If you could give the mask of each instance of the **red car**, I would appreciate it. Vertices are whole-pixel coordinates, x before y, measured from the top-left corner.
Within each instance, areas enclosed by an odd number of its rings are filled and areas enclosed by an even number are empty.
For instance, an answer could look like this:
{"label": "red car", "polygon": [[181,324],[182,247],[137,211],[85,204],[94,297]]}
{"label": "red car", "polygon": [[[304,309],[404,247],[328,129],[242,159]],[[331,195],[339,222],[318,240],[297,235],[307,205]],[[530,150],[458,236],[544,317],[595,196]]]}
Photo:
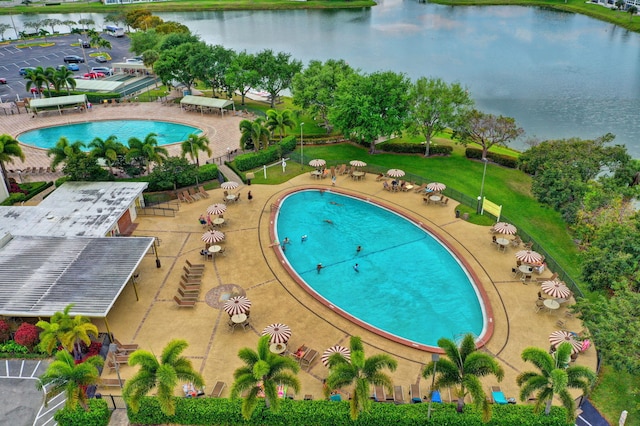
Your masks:
{"label": "red car", "polygon": [[41,87],[38,91],[38,88],[34,87],[33,86],[30,90],[30,91],[32,94],[39,93],[43,93],[44,89]]}
{"label": "red car", "polygon": [[0,84],[7,84],[7,82],[6,78],[0,78]]}
{"label": "red car", "polygon": [[103,78],[105,77],[105,74],[100,72],[90,72],[84,74],[84,78],[92,79]]}

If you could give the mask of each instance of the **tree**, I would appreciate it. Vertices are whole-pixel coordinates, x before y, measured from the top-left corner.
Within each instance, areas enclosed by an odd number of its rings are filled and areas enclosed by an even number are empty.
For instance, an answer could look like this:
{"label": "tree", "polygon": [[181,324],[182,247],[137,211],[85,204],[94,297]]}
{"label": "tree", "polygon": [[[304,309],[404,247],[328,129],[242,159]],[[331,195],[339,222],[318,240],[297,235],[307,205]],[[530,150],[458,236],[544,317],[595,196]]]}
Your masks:
{"label": "tree", "polygon": [[311,60],[305,70],[295,75],[292,81],[293,103],[302,108],[314,117],[319,116],[328,132],[330,131],[328,116],[330,108],[334,105],[336,92],[339,83],[355,72],[344,60],[336,60],[330,59],[323,63],[317,60]]}
{"label": "tree", "polygon": [[341,353],[332,354],[329,359],[329,366],[330,370],[326,383],[329,390],[337,389],[350,385],[354,385],[350,406],[351,419],[356,420],[362,412],[368,411],[370,407],[370,385],[383,385],[391,392],[393,383],[390,377],[381,371],[385,368],[392,372],[397,369],[397,361],[387,354],[379,354],[366,358],[364,352],[364,348],[360,337],[352,336],[350,340],[351,357],[349,362]]}
{"label": "tree", "polygon": [[185,34],[190,33],[190,29],[185,25],[181,23],[173,21],[164,21],[155,27],[155,30],[160,34],[183,33]]}
{"label": "tree", "polygon": [[125,23],[126,21],[126,14],[125,9],[121,9],[116,11],[110,12],[105,15],[103,19],[105,23],[112,23],[117,26],[121,26],[120,25]]}
{"label": "tree", "polygon": [[7,188],[10,188],[10,184],[8,179],[6,167],[6,163],[13,163],[16,157],[23,161],[25,160],[25,156],[18,141],[9,134],[0,134],[0,167],[2,174],[2,178],[4,181]]}
{"label": "tree", "polygon": [[39,335],[40,341],[39,346],[41,350],[51,355],[54,349],[56,349],[61,342],[63,336],[70,328],[72,319],[70,313],[73,304],[68,304],[62,312],[55,312],[48,322],[43,320],[37,321],[36,326],[42,330]]}
{"label": "tree", "polygon": [[198,78],[208,84],[213,90],[212,96],[215,97],[215,92],[222,92],[229,93],[228,85],[226,81],[226,75],[235,55],[235,51],[231,49],[227,49],[220,45],[211,46],[205,45],[202,55],[202,60],[198,61],[199,67]]}
{"label": "tree", "polygon": [[344,135],[366,145],[370,145],[370,152],[375,153],[375,141],[381,136],[390,136],[403,130],[409,108],[408,95],[410,83],[404,75],[391,72],[378,72],[368,75],[352,74],[338,84],[334,105],[329,109],[329,119]]}
{"label": "tree", "polygon": [[292,388],[297,393],[300,389],[300,381],[295,375],[299,370],[299,366],[293,358],[285,357],[272,353],[269,348],[270,335],[266,335],[259,338],[257,349],[243,348],[238,352],[238,357],[243,361],[245,365],[235,370],[234,375],[235,380],[231,390],[231,398],[237,398],[242,392],[249,391],[242,404],[242,414],[245,419],[250,419],[258,401],[259,393],[264,392],[266,406],[275,413],[279,410],[280,404],[277,387],[279,385],[284,385]]}
{"label": "tree", "polygon": [[67,26],[69,30],[69,33],[72,33],[72,30],[73,26],[77,25],[77,22],[72,20],[65,20],[60,24]]}
{"label": "tree", "polygon": [[231,92],[236,91],[240,92],[241,96],[241,105],[245,105],[245,96],[252,87],[256,87],[259,83],[260,79],[259,67],[256,56],[245,51],[243,51],[235,55],[227,70],[225,78],[228,88]]}
{"label": "tree", "polygon": [[152,132],[147,135],[143,141],[141,141],[137,138],[133,137],[129,139],[128,143],[129,145],[129,151],[126,156],[128,160],[133,159],[137,159],[141,160],[141,163],[145,165],[148,175],[151,170],[151,162],[162,163],[166,157],[167,159],[168,152],[165,148],[158,146],[157,134]]}
{"label": "tree", "polygon": [[257,117],[254,121],[246,120],[242,120],[239,124],[239,128],[241,133],[240,144],[243,150],[248,149],[253,149],[257,151],[268,146],[269,142],[269,130],[265,127],[265,123],[263,117]]}
{"label": "tree", "polygon": [[439,339],[437,343],[439,347],[443,349],[447,357],[439,359],[437,363],[433,361],[426,365],[422,374],[424,378],[430,378],[436,372],[435,389],[454,386],[459,386],[458,397],[458,410],[461,411],[464,406],[464,399],[469,392],[477,408],[482,410],[484,422],[491,418],[491,409],[479,378],[494,375],[499,383],[504,378],[504,371],[497,361],[488,354],[477,351],[475,342],[472,334],[466,334],[458,347],[454,341],[444,338]]}
{"label": "tree", "polygon": [[174,391],[179,381],[191,382],[195,387],[201,388],[205,383],[200,374],[193,369],[191,361],[180,354],[189,346],[185,340],[176,339],[169,342],[163,350],[159,360],[151,352],[144,350],[137,350],[129,356],[129,366],[139,366],[138,372],[131,378],[127,380],[123,390],[123,397],[135,414],[139,411],[141,398],[146,395],[153,389],[157,389],[157,398],[159,402],[161,411],[169,416],[175,415],[175,404]]}
{"label": "tree", "polygon": [[25,78],[26,82],[25,87],[28,92],[33,86],[37,91],[38,93],[42,93],[44,87],[48,87],[48,83],[49,79],[47,73],[43,67],[36,67],[35,69],[31,69],[27,70]]}
{"label": "tree", "polygon": [[280,135],[280,140],[282,140],[284,135],[285,129],[287,127],[292,128],[296,126],[296,122],[294,121],[292,112],[287,109],[280,111],[271,109],[266,111],[267,117],[266,126],[271,132],[275,133],[276,130],[278,130]]}
{"label": "tree", "polygon": [[46,29],[42,28],[38,31],[38,35],[44,38],[46,44],[48,41],[46,37],[49,33]]}
{"label": "tree", "polygon": [[67,160],[71,155],[76,154],[83,153],[83,149],[85,145],[82,141],[77,141],[71,144],[66,137],[61,137],[58,141],[54,147],[50,148],[47,152],[48,157],[54,157],[51,163],[51,167],[54,172],[59,164],[67,162]]}
{"label": "tree", "polygon": [[429,151],[432,137],[448,128],[454,128],[459,127],[459,122],[461,118],[474,103],[467,90],[458,83],[448,84],[439,78],[427,78],[421,77],[411,86],[410,97],[411,108],[409,113],[408,128],[409,132],[414,135],[420,134],[426,138],[425,156],[429,156]]}
{"label": "tree", "polygon": [[56,33],[55,28],[57,25],[62,25],[63,23],[61,20],[52,18],[46,18],[41,21],[43,26],[49,26],[51,29],[51,34],[55,34]]}
{"label": "tree", "polygon": [[60,67],[59,69],[55,70],[53,74],[51,83],[53,84],[56,91],[61,91],[62,86],[66,87],[68,95],[71,89],[75,89],[76,85],[76,81],[74,77],[74,73],[66,67]]}
{"label": "tree", "polygon": [[619,10],[620,10],[624,7],[625,3],[625,1],[623,0],[616,0],[615,3],[616,8]]}
{"label": "tree", "polygon": [[92,34],[89,41],[92,47],[97,48],[99,53],[101,52],[101,49],[111,49],[112,47],[111,43],[107,40],[100,36],[100,34],[96,32],[93,36]]}
{"label": "tree", "polygon": [[[159,58],[159,54],[156,50],[150,49],[149,50],[145,50],[142,54],[143,62],[145,66],[151,68],[153,74],[154,72],[155,74],[154,67],[155,64]],[[156,87],[157,89],[157,78],[155,81]]]}
{"label": "tree", "polygon": [[629,14],[629,20],[631,21],[633,16],[637,13],[638,9],[637,6],[633,5],[627,9],[627,11]]}
{"label": "tree", "polygon": [[114,177],[108,171],[103,169],[97,162],[97,158],[94,157],[83,152],[76,152],[78,153],[73,153],[66,159],[65,164],[62,170],[64,174],[68,176],[70,181],[103,181],[114,180]]}
{"label": "tree", "polygon": [[117,136],[111,134],[106,140],[96,137],[88,145],[91,150],[91,154],[97,158],[102,158],[109,168],[109,172],[113,175],[113,164],[118,158],[118,156],[125,155],[127,150],[125,146],[117,140]]}
{"label": "tree", "polygon": [[103,365],[103,359],[98,355],[87,358],[84,362],[76,364],[71,354],[65,351],[58,351],[55,356],[55,361],[52,362],[36,384],[36,389],[41,390],[46,387],[46,393],[45,400],[48,401],[54,396],[65,391],[66,401],[65,406],[70,409],[75,409],[79,403],[86,412],[88,410],[87,397],[85,390],[88,386],[95,385],[100,380],[100,374],[97,368]]}
{"label": "tree", "polygon": [[161,164],[154,168],[153,172],[149,176],[149,181],[150,187],[162,190],[170,189],[172,186],[174,191],[179,187],[190,185],[196,182],[197,172],[196,166],[188,162],[188,160],[181,157],[168,157]]}
{"label": "tree", "polygon": [[5,32],[11,28],[11,25],[3,23],[0,23],[0,36],[3,42],[5,40],[4,35]]}
{"label": "tree", "polygon": [[197,79],[198,75],[198,58],[201,58],[202,49],[205,45],[200,42],[195,43],[187,43],[179,45],[166,51],[160,50],[160,57],[155,64],[155,72],[166,85],[175,80],[185,86],[186,90],[190,91]]}
{"label": "tree", "polygon": [[95,21],[93,19],[87,18],[82,18],[84,19],[79,19],[77,23],[81,25],[84,32],[85,32],[91,27],[95,25]]}
{"label": "tree", "polygon": [[193,134],[189,134],[187,139],[181,143],[181,148],[182,154],[180,155],[184,158],[187,154],[191,157],[192,161],[195,161],[198,168],[199,168],[199,152],[206,152],[209,157],[212,153],[212,151],[209,147],[209,139],[202,134],[195,134],[191,133]]}
{"label": "tree", "polygon": [[75,359],[78,360],[82,358],[82,352],[80,344],[82,342],[88,346],[91,344],[91,336],[98,337],[98,328],[90,322],[89,318],[78,315],[74,316],[69,324],[69,328],[61,337],[61,342],[63,347],[74,354]]}
{"label": "tree", "polygon": [[256,54],[256,60],[260,67],[259,69],[260,79],[259,87],[267,91],[270,96],[270,108],[275,108],[275,102],[281,91],[291,87],[291,82],[295,74],[299,73],[302,69],[302,61],[292,60],[290,54],[282,52],[275,54],[271,49],[266,49]]}
{"label": "tree", "polygon": [[525,401],[536,391],[536,400],[533,411],[538,412],[545,406],[545,414],[549,415],[554,395],[558,396],[567,411],[567,420],[571,423],[574,419],[575,403],[568,389],[581,389],[585,397],[589,391],[591,385],[595,382],[596,376],[589,368],[582,366],[573,366],[569,367],[571,351],[571,345],[565,342],[560,345],[552,355],[539,348],[531,347],[524,349],[522,356],[523,361],[532,363],[538,368],[540,372],[524,372],[518,375],[517,382],[520,387],[520,400]]}
{"label": "tree", "polygon": [[475,143],[481,146],[482,150],[482,158],[486,158],[488,150],[495,145],[507,146],[509,142],[517,138],[524,133],[524,130],[516,125],[515,119],[508,117],[486,114],[473,108],[460,122],[460,127],[455,131],[455,136],[459,136],[462,144],[466,146],[469,143]]}
{"label": "tree", "polygon": [[136,29],[144,29],[144,27],[140,27],[138,21],[141,21],[148,17],[152,15],[152,12],[146,9],[130,9],[125,12],[124,23],[129,27]]}
{"label": "tree", "polygon": [[151,50],[158,50],[157,46],[159,45],[163,37],[163,36],[157,33],[155,29],[152,29],[147,31],[137,32],[129,34],[130,40],[130,46],[129,50],[139,55],[146,51]]}

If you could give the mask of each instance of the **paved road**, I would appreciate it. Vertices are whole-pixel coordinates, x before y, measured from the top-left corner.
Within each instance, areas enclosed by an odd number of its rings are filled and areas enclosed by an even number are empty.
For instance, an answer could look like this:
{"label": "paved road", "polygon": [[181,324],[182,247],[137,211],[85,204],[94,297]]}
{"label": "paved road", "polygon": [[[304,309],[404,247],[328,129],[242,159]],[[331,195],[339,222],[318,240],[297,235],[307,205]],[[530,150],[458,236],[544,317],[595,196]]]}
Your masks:
{"label": "paved road", "polygon": [[[15,41],[7,45],[0,46],[0,77],[7,79],[7,85],[0,84],[0,102],[15,101],[17,95],[21,98],[32,95],[27,93],[25,86],[26,81],[23,76],[19,75],[19,69],[23,67],[53,67],[64,64],[63,59],[65,55],[76,55],[82,57],[86,54],[87,62],[83,64],[78,64],[81,70],[74,72],[79,78],[92,67],[103,66],[109,66],[111,62],[99,63],[90,57],[90,53],[96,53],[98,49],[90,48],[83,49],[78,46],[71,46],[72,42],[78,44],[79,35],[59,35],[54,37],[48,36],[47,40],[56,44],[47,48],[37,46],[17,49]],[[104,34],[101,36],[111,43],[113,49],[107,50],[115,62],[121,62],[124,58],[134,56],[129,50],[130,40],[127,36],[118,38]]]}

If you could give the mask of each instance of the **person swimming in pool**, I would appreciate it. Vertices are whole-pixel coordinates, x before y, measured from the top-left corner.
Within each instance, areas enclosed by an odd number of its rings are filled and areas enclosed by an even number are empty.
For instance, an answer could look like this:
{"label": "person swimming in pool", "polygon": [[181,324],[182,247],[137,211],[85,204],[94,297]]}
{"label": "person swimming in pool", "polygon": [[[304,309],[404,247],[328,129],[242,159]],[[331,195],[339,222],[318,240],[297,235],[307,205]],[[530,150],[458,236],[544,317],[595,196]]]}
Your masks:
{"label": "person swimming in pool", "polygon": [[357,262],[353,267],[354,271],[358,273],[359,271],[359,266]]}
{"label": "person swimming in pool", "polygon": [[303,235],[301,238],[301,243],[304,243],[307,239],[307,235]]}
{"label": "person swimming in pool", "polygon": [[333,223],[330,219],[326,219],[323,221],[329,224],[333,224]]}

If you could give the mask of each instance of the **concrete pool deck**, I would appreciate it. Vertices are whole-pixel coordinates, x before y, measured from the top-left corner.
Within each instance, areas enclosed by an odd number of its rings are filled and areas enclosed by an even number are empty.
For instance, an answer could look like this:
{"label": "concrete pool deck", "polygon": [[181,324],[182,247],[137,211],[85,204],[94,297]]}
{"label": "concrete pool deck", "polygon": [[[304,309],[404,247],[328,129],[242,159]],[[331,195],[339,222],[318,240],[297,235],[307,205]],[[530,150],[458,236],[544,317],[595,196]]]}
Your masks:
{"label": "concrete pool deck", "polygon": [[[431,360],[431,354],[386,339],[350,322],[326,307],[299,287],[288,274],[270,245],[269,228],[272,204],[288,190],[308,186],[332,188],[329,178],[318,182],[306,173],[282,184],[274,186],[253,185],[238,188],[243,195],[240,203],[229,205],[225,214],[226,254],[206,262],[202,290],[195,308],[178,308],[173,300],[185,261],[205,263],[199,253],[205,244],[200,240],[203,230],[197,219],[209,205],[223,200],[222,189],[209,191],[211,198],[182,206],[175,218],[157,217],[139,217],[134,235],[155,236],[161,240],[159,255],[162,267],[156,268],[155,257],[149,254],[140,265],[137,289],[139,302],[132,286],[127,286],[108,315],[110,329],[122,343],[134,343],[158,355],[171,339],[182,338],[190,342],[185,354],[203,375],[209,392],[218,380],[228,384],[221,396],[228,396],[235,369],[241,365],[236,353],[243,347],[255,348],[259,334],[265,326],[278,321],[289,325],[294,333],[288,346],[294,349],[303,344],[321,353],[327,348],[336,344],[348,345],[349,335],[362,336],[367,356],[383,351],[398,359],[398,370],[390,374],[395,384],[403,387],[408,396],[409,385],[419,381],[422,394],[426,395],[430,381],[421,377],[422,366]],[[473,268],[492,308],[494,332],[482,349],[495,356],[505,369],[505,378],[500,384],[507,397],[516,397],[519,391],[514,379],[521,372],[536,368],[521,361],[520,354],[525,347],[532,346],[548,349],[548,335],[559,328],[555,323],[560,319],[567,322],[567,329],[579,332],[583,327],[578,319],[564,317],[565,307],[554,313],[534,312],[539,286],[534,282],[525,285],[512,277],[511,268],[515,266],[514,249],[509,247],[504,254],[493,247],[487,227],[479,226],[455,218],[456,203],[451,200],[446,207],[424,204],[421,196],[412,192],[391,193],[383,190],[382,185],[370,176],[362,181],[353,181],[345,175],[337,178],[337,187],[382,202],[425,223],[460,253]],[[88,119],[87,113],[94,119],[151,117],[211,127],[213,157],[226,154],[226,147],[237,147],[239,117],[202,116],[196,113],[184,113],[178,108],[147,104],[133,106],[95,107],[93,112],[33,119],[24,114],[0,118],[7,132],[13,135],[40,125],[50,125]],[[230,331],[220,300],[234,291],[247,295],[253,301],[250,329]],[[302,390],[296,399],[310,393],[317,399],[322,397],[322,381],[328,373],[318,356],[309,369],[301,371]],[[25,164],[9,164],[6,168],[45,167],[50,163],[43,149],[25,148]],[[577,363],[596,369],[596,353],[591,349],[579,356]],[[124,380],[135,374],[136,369],[125,365],[119,369]],[[490,377],[483,381],[485,392],[498,381]],[[116,378],[115,372],[105,369],[103,377]],[[104,388],[101,393],[118,393],[118,388]],[[106,331],[104,321],[96,320],[99,330]],[[247,202],[247,190],[252,190],[253,202]],[[443,396],[447,401],[450,395],[444,389]],[[268,173],[279,173],[278,167]],[[541,277],[551,276],[547,270]],[[446,183],[446,175],[439,179]],[[428,323],[415,327],[429,327]]]}

